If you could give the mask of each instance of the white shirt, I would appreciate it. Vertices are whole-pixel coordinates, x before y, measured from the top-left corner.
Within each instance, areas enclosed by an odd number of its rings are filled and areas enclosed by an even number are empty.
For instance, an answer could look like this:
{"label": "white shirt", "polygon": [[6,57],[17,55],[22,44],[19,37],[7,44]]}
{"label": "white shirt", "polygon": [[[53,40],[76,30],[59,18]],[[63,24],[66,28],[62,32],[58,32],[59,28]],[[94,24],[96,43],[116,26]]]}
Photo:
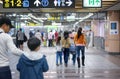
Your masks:
{"label": "white shirt", "polygon": [[7,66],[9,66],[8,53],[12,52],[13,54],[20,55],[24,52],[22,51],[21,50],[16,48],[15,43],[14,45],[12,37],[3,31],[4,30],[0,28],[0,32],[3,32],[1,33],[0,34],[0,67]]}
{"label": "white shirt", "polygon": [[52,39],[52,34],[53,36],[52,32],[49,32],[48,35],[48,39]]}

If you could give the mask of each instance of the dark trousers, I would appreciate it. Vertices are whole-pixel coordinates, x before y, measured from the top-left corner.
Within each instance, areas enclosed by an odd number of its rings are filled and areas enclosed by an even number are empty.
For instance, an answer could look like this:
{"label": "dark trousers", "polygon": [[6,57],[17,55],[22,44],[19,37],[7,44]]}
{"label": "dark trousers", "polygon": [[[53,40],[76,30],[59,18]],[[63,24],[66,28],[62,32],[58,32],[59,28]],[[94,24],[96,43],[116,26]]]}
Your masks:
{"label": "dark trousers", "polygon": [[52,47],[52,39],[49,39],[49,43],[48,46],[51,47]]}
{"label": "dark trousers", "polygon": [[7,67],[0,67],[0,79],[12,79],[11,72],[9,66],[5,66]]}
{"label": "dark trousers", "polygon": [[73,65],[75,65],[76,57],[76,52],[74,51],[71,52],[72,55]]}
{"label": "dark trousers", "polygon": [[69,48],[65,48],[63,52],[64,54],[64,63],[67,64],[68,64],[69,52]]}

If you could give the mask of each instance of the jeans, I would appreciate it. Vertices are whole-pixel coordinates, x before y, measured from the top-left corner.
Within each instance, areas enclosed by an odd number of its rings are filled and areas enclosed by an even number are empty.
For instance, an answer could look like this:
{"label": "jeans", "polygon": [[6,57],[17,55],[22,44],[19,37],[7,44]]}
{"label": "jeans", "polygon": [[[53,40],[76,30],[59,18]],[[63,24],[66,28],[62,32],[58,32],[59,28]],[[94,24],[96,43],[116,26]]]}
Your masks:
{"label": "jeans", "polygon": [[0,79],[12,79],[11,72],[9,66],[5,66],[7,67],[0,67]]}
{"label": "jeans", "polygon": [[85,46],[76,46],[76,54],[77,58],[80,57],[80,50],[81,52],[82,57],[85,57]]}
{"label": "jeans", "polygon": [[57,65],[59,60],[61,65],[62,63],[62,51],[57,51],[56,56],[56,63]]}
{"label": "jeans", "polygon": [[76,59],[76,53],[73,53],[72,55],[73,65],[75,65]]}
{"label": "jeans", "polygon": [[67,64],[68,63],[69,53],[69,48],[65,48],[63,52],[64,54],[64,63]]}

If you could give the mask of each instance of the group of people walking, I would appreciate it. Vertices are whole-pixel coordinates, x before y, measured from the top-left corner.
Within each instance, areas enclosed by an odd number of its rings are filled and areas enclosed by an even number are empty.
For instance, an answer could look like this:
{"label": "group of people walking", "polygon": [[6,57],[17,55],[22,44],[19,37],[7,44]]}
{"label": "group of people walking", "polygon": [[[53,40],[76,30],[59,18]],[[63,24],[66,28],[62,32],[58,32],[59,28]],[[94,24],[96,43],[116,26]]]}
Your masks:
{"label": "group of people walking", "polygon": [[59,65],[58,62],[59,58],[60,60],[60,64],[62,64],[62,54],[63,52],[64,60],[64,64],[66,68],[68,66],[68,62],[69,58],[70,54],[69,56],[70,52],[71,52],[73,56],[72,61],[73,59],[73,64],[74,66],[77,59],[78,68],[80,68],[81,64],[80,65],[80,60],[82,62],[82,66],[85,66],[85,53],[86,39],[83,33],[82,34],[82,29],[83,28],[79,27],[77,33],[78,34],[75,34],[73,39],[74,43],[71,43],[69,36],[69,32],[65,31],[63,35],[63,37],[58,37],[58,39],[56,43],[56,50],[57,48],[56,57],[56,63],[57,67]]}
{"label": "group of people walking", "polygon": [[[30,50],[30,52],[27,52],[23,51],[23,48],[24,47],[20,46],[21,50],[17,48],[13,42],[13,41],[12,37],[8,34],[7,34],[11,28],[13,28],[12,24],[10,19],[6,17],[1,17],[0,20],[0,79],[12,79],[11,72],[9,65],[8,53],[12,52],[13,54],[21,56],[17,64],[17,69],[20,73],[20,79],[44,79],[43,74],[43,72],[45,72],[49,70],[49,67],[46,58],[46,56],[39,53],[40,46],[41,42],[41,38],[36,37],[38,36],[42,36],[38,34],[28,39],[27,40],[27,45]],[[59,35],[57,36],[55,42],[56,40],[56,65],[58,66],[63,64],[62,61],[62,52],[64,56],[64,64],[66,68],[68,65],[68,61],[70,52],[74,53],[73,54],[73,63],[75,66],[75,62],[77,59],[78,67],[79,69],[81,65],[80,62],[81,59],[82,61],[82,66],[85,66],[85,62],[84,64],[85,58],[85,50],[86,42],[84,34],[82,32],[82,27],[78,28],[77,34],[74,35],[74,37],[73,41],[74,41],[73,47],[72,49],[72,45],[70,41],[69,34],[66,30],[64,33],[62,38],[61,35]],[[18,33],[17,39],[19,40],[20,45],[21,45],[22,45],[24,41],[24,36],[26,35],[22,32],[21,28]],[[59,58],[60,60],[60,65],[59,62]]]}

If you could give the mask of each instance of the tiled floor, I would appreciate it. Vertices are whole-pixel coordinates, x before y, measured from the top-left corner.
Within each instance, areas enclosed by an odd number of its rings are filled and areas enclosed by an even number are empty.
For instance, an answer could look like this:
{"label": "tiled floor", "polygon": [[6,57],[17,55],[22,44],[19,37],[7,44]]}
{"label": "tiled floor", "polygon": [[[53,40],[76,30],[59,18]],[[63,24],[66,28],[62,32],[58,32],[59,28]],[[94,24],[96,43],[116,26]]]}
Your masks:
{"label": "tiled floor", "polygon": [[[49,47],[44,48],[46,47],[41,47],[41,48],[40,52],[46,55],[47,57],[48,62],[50,70],[49,68],[49,70],[46,74],[45,72],[44,75],[45,79],[120,79],[120,55],[115,56],[113,55],[108,54],[108,53],[103,51],[97,50],[93,48],[86,49],[86,54],[85,67],[77,68],[77,63],[74,67],[72,64],[71,56],[70,55],[68,67],[64,67],[64,64],[60,66],[56,66],[55,61],[55,49],[54,47],[48,48]],[[19,79],[19,74],[16,70],[16,64],[18,60],[19,57],[11,55],[10,56],[11,66],[13,77],[13,79]],[[25,50],[28,51],[27,47],[25,47]]]}

